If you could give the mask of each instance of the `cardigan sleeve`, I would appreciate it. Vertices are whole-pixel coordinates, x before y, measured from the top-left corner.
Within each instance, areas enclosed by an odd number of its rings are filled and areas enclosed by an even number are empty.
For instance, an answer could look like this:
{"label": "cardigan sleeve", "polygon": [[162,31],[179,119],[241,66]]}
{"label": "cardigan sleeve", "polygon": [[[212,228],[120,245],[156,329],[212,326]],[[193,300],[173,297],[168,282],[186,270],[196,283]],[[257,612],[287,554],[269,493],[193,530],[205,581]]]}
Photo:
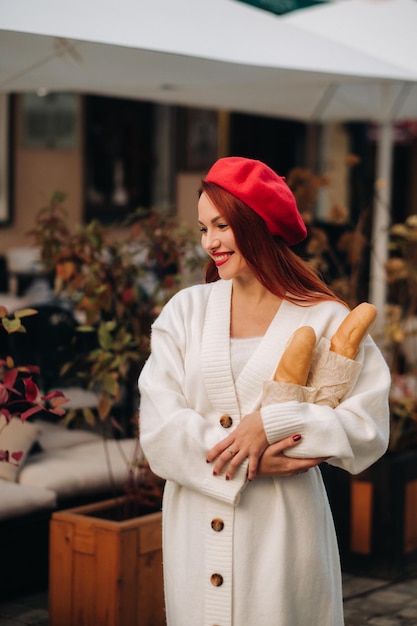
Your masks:
{"label": "cardigan sleeve", "polygon": [[[184,381],[187,374],[184,367],[185,335],[184,310],[170,301],[152,328],[151,345],[151,354],[144,367],[139,378],[140,402],[140,440],[143,451],[154,473],[161,477],[225,502],[234,506],[238,504],[241,491],[246,485],[247,463],[243,464],[230,482],[212,475],[212,466],[205,461],[207,451],[225,436],[224,429],[188,405],[184,392]],[[196,406],[208,406],[203,383],[200,390],[195,389],[195,395],[202,398]]]}
{"label": "cardigan sleeve", "polygon": [[298,446],[287,453],[289,456],[301,458],[331,457],[326,462],[355,474],[361,472],[373,463],[386,451],[389,437],[389,414],[388,397],[390,386],[390,373],[385,360],[372,339],[368,337],[363,344],[358,358],[362,363],[362,369],[352,390],[335,408],[306,402],[291,401],[262,407],[261,414],[269,443],[275,442],[290,434],[297,432],[302,435],[302,440]]}

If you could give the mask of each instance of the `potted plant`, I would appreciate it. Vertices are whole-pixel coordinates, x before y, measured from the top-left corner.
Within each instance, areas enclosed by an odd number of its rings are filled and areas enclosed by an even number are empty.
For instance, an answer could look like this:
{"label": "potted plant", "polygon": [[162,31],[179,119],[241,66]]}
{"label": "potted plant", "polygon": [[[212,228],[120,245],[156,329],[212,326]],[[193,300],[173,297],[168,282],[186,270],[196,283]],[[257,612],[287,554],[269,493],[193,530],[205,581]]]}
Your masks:
{"label": "potted plant", "polygon": [[[113,232],[96,221],[70,229],[64,205],[65,194],[53,193],[50,204],[38,213],[31,234],[40,251],[45,270],[55,274],[55,294],[70,304],[80,323],[77,330],[87,339],[85,348],[62,368],[62,379],[75,376],[98,396],[97,411],[86,408],[67,411],[65,423],[81,419],[94,426],[97,422],[104,432],[104,438],[132,433],[137,436],[138,408],[137,381],[140,370],[149,353],[150,326],[160,307],[183,284],[185,271],[194,271],[201,263],[195,253],[196,234],[169,215],[140,209],[129,217],[123,229]],[[50,626],[68,624],[128,624],[132,626],[165,624],[162,584],[161,523],[160,507],[162,483],[152,474],[139,451],[135,458],[127,460],[126,496],[105,502],[54,513],[50,528]]]}
{"label": "potted plant", "polygon": [[[57,192],[52,195],[50,203],[37,214],[34,227],[30,233],[36,245],[40,248],[41,260],[46,272],[55,273],[55,295],[70,303],[81,324],[77,330],[88,337],[87,347],[61,370],[61,375],[64,380],[75,372],[78,378],[98,394],[98,415],[100,422],[120,430],[123,425],[114,417],[123,394],[127,392],[131,412],[137,406],[136,397],[132,399],[131,394],[136,391],[138,373],[149,352],[150,325],[160,307],[183,284],[183,275],[190,267],[193,271],[199,263],[195,253],[196,234],[169,215],[140,209],[127,219],[123,230],[115,234],[96,220],[71,230],[64,205],[65,194]],[[90,410],[82,410],[82,417],[89,423],[94,423],[95,417]],[[67,422],[80,417],[80,412],[69,411],[66,417]]]}
{"label": "potted plant", "polygon": [[[4,354],[0,360],[0,416],[2,420],[0,424],[0,433],[11,423],[12,418],[20,418],[22,423],[39,413],[47,413],[57,416],[62,416],[66,413],[63,405],[67,400],[61,391],[53,391],[42,396],[34,378],[39,372],[39,368],[34,365],[16,365],[11,355]],[[35,309],[22,309],[10,315],[5,307],[0,305],[0,327],[7,335],[19,332],[25,334],[26,330],[22,320],[26,317],[37,314]],[[22,460],[25,452],[21,450],[0,449],[0,462],[17,466]]]}
{"label": "potted plant", "polygon": [[[391,256],[386,266],[388,300],[385,315],[384,336],[373,336],[385,356],[392,375],[390,398],[390,439],[387,453],[372,466],[357,476],[351,476],[341,470],[324,464],[322,469],[335,521],[343,568],[348,571],[366,573],[370,575],[392,578],[417,568],[417,341],[417,257],[415,243],[417,239],[417,216],[410,216],[404,224],[395,224],[391,230]],[[316,223],[313,212],[318,190],[327,180],[307,170],[298,168],[289,173],[288,181],[294,192],[310,232],[302,252],[339,295],[352,307],[367,298],[367,281],[370,246],[367,234],[369,213],[364,207],[356,224],[349,224],[348,213],[339,206],[332,207],[327,223]],[[356,159],[349,156],[348,165],[355,164]]]}

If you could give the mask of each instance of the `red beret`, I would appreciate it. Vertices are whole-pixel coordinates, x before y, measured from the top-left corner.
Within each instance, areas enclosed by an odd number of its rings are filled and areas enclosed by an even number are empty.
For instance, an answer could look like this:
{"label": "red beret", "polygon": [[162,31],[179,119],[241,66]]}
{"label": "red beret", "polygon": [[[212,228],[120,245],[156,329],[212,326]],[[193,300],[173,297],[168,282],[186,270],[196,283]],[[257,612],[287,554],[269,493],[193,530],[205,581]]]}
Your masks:
{"label": "red beret", "polygon": [[285,182],[285,178],[278,175],[269,167],[261,161],[240,157],[224,157],[215,162],[206,175],[205,181],[216,184],[232,194],[237,198],[245,203],[264,220],[271,234],[279,236],[290,245],[294,245],[305,239],[307,232],[305,225],[297,208],[293,193]]}

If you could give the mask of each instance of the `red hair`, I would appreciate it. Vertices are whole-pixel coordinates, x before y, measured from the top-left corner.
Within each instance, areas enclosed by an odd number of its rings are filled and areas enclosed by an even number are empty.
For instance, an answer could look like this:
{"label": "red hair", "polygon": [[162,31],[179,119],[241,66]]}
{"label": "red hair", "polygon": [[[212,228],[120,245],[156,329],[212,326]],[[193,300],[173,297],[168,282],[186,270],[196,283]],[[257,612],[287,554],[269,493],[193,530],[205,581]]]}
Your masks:
{"label": "red hair", "polygon": [[[215,184],[202,181],[199,194],[204,192],[210,200],[218,209],[233,231],[237,245],[252,272],[264,287],[279,298],[293,302],[299,305],[310,305],[321,301],[330,300],[341,301],[327,285],[317,275],[304,260],[297,256],[281,238],[271,235],[263,219],[253,211],[250,207],[230,193]],[[209,259],[205,269],[205,282],[216,282],[219,278],[218,272],[213,260]]]}

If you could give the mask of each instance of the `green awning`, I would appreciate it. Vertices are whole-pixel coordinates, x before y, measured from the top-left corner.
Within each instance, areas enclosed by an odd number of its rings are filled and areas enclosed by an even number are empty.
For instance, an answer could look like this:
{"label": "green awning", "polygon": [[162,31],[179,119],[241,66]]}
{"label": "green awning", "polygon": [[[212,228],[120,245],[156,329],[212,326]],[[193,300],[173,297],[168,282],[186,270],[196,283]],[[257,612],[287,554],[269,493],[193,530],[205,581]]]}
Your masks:
{"label": "green awning", "polygon": [[329,0],[237,0],[261,9],[280,15],[312,6],[326,3]]}

